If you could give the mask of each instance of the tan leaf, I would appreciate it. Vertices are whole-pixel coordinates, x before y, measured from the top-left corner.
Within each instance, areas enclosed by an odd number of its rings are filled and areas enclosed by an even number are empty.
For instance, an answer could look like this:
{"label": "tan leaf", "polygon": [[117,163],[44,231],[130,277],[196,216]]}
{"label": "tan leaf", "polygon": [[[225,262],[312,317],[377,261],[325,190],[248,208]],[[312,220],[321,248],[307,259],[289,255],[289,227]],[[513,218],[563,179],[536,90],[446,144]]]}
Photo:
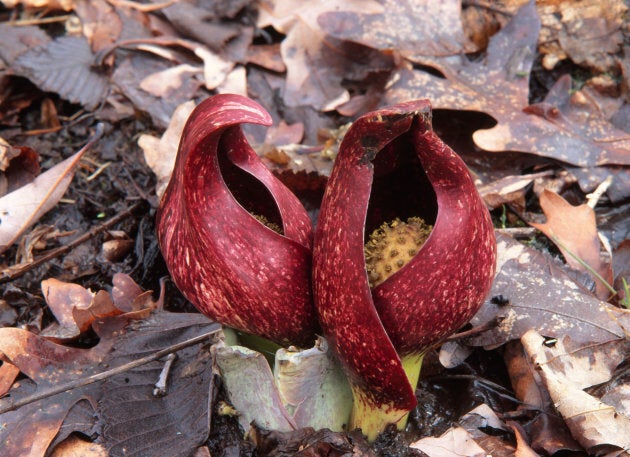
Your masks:
{"label": "tan leaf", "polygon": [[160,198],[166,188],[172,172],[182,132],[187,119],[195,106],[195,102],[191,100],[178,106],[172,116],[168,127],[160,139],[150,134],[141,134],[138,140],[138,144],[144,152],[145,160],[157,177],[156,193]]}
{"label": "tan leaf", "polygon": [[73,177],[76,166],[83,155],[102,132],[102,127],[97,132],[95,136],[86,146],[69,158],[59,163],[40,175],[28,184],[0,198],[0,253],[6,250],[26,229],[32,225],[42,216],[56,205],[65,192]]}
{"label": "tan leaf", "polygon": [[[568,264],[574,269],[588,273],[593,274],[577,260],[576,256],[587,264],[608,282],[612,284],[612,275],[611,266],[606,264],[602,259],[600,253],[600,246],[594,209],[585,204],[574,206],[569,203],[559,195],[549,190],[544,190],[540,197],[540,205],[548,221],[542,224],[530,222],[531,225],[541,231],[558,246]],[[606,299],[610,296],[610,292],[604,283],[595,277],[596,285],[596,294],[601,299]]]}
{"label": "tan leaf", "polygon": [[522,341],[525,348],[532,359],[539,367],[549,393],[559,413],[563,416],[574,438],[590,453],[596,453],[596,448],[604,446],[613,446],[626,450],[630,448],[630,418],[620,413],[613,407],[604,403],[580,389],[571,379],[555,369],[551,362],[553,358],[558,356],[560,351],[544,346],[545,339],[532,329],[523,336]]}
{"label": "tan leaf", "polygon": [[487,454],[485,450],[481,448],[464,428],[458,426],[450,429],[439,437],[429,437],[423,438],[411,444],[410,447],[421,451],[433,457],[485,457]]}

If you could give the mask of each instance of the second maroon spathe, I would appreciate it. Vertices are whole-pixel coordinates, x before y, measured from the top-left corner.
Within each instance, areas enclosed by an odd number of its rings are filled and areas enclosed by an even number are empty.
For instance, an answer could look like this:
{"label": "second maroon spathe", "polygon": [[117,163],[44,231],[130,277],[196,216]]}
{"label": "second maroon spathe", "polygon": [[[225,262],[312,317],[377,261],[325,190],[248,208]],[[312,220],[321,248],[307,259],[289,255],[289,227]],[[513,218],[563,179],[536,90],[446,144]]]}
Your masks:
{"label": "second maroon spathe", "polygon": [[[476,312],[490,288],[495,271],[496,247],[491,219],[463,161],[432,132],[430,103],[421,99],[366,114],[355,121],[342,142],[323,200],[315,238],[313,275],[315,303],[325,335],[340,357],[352,384],[355,401],[352,426],[359,426],[372,439],[389,423],[399,423],[416,404],[414,391],[423,353],[466,323]],[[383,281],[370,285],[365,259],[367,235],[383,224],[392,227],[409,218],[420,219],[431,227],[429,236],[400,268]],[[398,250],[391,249],[381,256],[398,258]]]}

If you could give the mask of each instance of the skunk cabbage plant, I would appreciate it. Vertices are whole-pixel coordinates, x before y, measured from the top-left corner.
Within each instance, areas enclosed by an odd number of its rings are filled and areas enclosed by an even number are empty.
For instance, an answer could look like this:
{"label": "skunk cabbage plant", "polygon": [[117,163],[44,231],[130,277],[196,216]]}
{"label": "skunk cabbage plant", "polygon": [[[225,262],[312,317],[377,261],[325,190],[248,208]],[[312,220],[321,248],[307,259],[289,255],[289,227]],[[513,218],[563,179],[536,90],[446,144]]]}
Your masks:
{"label": "skunk cabbage plant", "polygon": [[236,95],[216,95],[199,104],[187,121],[181,139],[172,176],[160,204],[157,219],[157,233],[162,253],[176,286],[202,313],[227,326],[269,339],[281,345],[311,346],[315,341],[318,327],[311,295],[311,264],[312,226],[309,216],[299,201],[264,165],[246,140],[239,123],[271,125],[271,118],[263,108],[248,98]]}
{"label": "skunk cabbage plant", "polygon": [[324,196],[315,235],[313,258],[313,280],[315,303],[324,333],[331,347],[336,351],[349,378],[354,398],[350,427],[360,427],[371,440],[389,424],[405,425],[408,413],[416,404],[415,389],[423,356],[427,349],[443,340],[467,322],[479,308],[491,285],[495,271],[496,245],[490,216],[463,161],[432,131],[430,103],[421,99],[366,114],[354,122],[342,141]]}

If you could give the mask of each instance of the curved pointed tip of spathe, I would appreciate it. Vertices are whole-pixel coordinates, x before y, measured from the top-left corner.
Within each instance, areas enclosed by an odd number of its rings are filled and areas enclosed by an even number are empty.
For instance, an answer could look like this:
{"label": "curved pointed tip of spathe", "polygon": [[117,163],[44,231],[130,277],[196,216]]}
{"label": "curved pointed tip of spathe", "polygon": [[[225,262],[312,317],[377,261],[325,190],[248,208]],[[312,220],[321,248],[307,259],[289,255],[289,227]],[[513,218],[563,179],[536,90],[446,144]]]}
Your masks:
{"label": "curved pointed tip of spathe", "polygon": [[213,128],[217,128],[226,125],[249,123],[265,125],[271,125],[273,121],[270,114],[258,103],[250,98],[235,94],[217,94],[202,101],[193,111],[189,119],[189,123],[201,123],[200,118],[207,118]]}
{"label": "curved pointed tip of spathe", "polygon": [[[240,127],[242,123],[270,124],[272,119],[258,103],[238,95],[217,95],[202,102],[192,113],[184,128],[172,177],[161,202],[157,217],[157,229],[161,250],[174,282],[180,290],[200,311],[220,323],[285,344],[304,346],[312,344],[318,327],[311,298],[310,276],[312,227],[308,215],[296,197],[265,166],[247,141]],[[284,234],[277,233],[254,217],[261,216],[284,227]]]}

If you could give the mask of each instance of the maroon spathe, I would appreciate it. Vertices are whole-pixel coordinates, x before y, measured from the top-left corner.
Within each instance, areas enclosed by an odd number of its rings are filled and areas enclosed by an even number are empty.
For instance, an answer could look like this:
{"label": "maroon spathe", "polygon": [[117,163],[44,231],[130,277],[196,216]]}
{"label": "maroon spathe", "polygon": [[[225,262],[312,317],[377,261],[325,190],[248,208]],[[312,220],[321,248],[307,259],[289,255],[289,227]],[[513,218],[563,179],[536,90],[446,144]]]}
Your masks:
{"label": "maroon spathe", "polygon": [[[299,201],[264,165],[245,139],[239,124],[244,123],[271,125],[271,118],[263,108],[248,98],[236,95],[217,95],[204,101],[193,111],[184,128],[172,177],[161,201],[157,217],[157,230],[160,247],[172,277],[179,290],[203,313],[222,324],[270,339],[282,345],[293,344],[306,347],[314,343],[318,326],[312,302],[310,277],[312,226],[307,213]],[[275,232],[254,218],[250,211],[280,224],[284,235]]]}
{"label": "maroon spathe", "polygon": [[[433,133],[430,122],[431,110],[428,100],[420,100],[401,104],[366,114],[354,122],[343,140],[324,196],[315,237],[313,279],[315,303],[324,333],[340,357],[352,382],[376,404],[390,404],[397,408],[410,410],[417,402],[401,363],[401,356],[421,353],[455,331],[469,320],[479,308],[492,283],[496,259],[496,246],[491,219],[462,160]],[[371,291],[364,262],[365,231],[374,228],[374,217],[385,223],[390,206],[396,206],[400,217],[420,216],[435,226],[421,249],[403,268]],[[395,183],[398,175],[419,180],[417,187],[401,186],[400,195],[384,198],[371,194],[376,191],[375,182]],[[421,173],[410,173],[415,163],[422,168]],[[377,192],[386,192],[385,188],[379,187]]]}

